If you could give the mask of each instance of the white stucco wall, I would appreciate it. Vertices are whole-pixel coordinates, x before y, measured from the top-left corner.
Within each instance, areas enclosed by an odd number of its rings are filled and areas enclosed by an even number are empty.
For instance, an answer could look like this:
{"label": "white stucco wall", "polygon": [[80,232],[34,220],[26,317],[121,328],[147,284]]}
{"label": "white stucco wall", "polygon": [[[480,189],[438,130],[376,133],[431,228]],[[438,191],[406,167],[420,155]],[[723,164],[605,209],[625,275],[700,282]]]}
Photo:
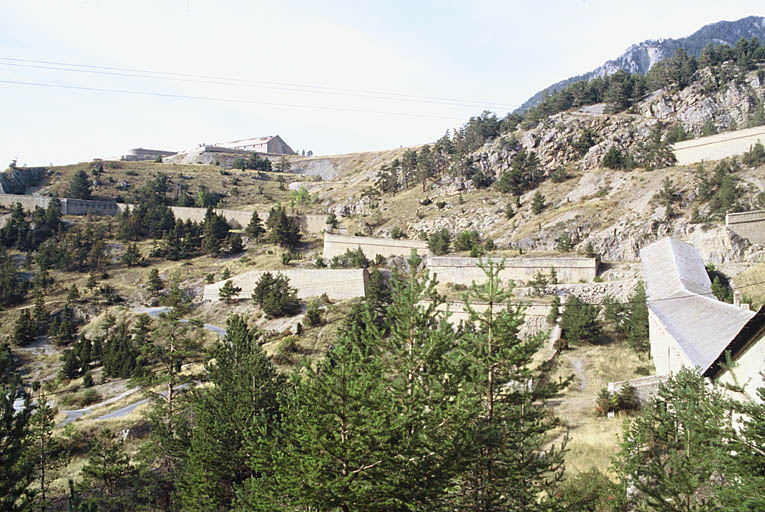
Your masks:
{"label": "white stucco wall", "polygon": [[678,344],[664,326],[657,316],[649,309],[649,326],[650,348],[651,355],[656,369],[656,374],[660,376],[677,372],[684,366],[688,367],[692,366],[690,362],[682,353],[678,348]]}
{"label": "white stucco wall", "polygon": [[749,348],[733,361],[734,365],[733,370],[724,372],[719,378],[718,382],[731,385],[737,384],[743,387],[747,396],[752,399],[759,401],[757,393],[758,388],[765,386],[765,380],[760,372],[765,372],[765,331],[763,331]]}

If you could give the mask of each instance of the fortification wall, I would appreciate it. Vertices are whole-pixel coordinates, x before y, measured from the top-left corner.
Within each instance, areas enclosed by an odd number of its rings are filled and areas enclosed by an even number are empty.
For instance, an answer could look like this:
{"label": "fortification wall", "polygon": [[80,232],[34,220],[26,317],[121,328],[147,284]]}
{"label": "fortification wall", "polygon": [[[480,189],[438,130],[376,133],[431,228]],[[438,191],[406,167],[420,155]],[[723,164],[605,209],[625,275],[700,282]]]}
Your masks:
{"label": "fortification wall", "polygon": [[336,256],[344,254],[348,250],[355,250],[360,247],[367,258],[374,259],[378,254],[384,257],[397,256],[409,256],[414,248],[418,255],[424,256],[429,253],[426,242],[420,241],[348,236],[325,233],[324,238],[323,258],[330,259]]}
{"label": "fortification wall", "polygon": [[0,205],[7,207],[13,207],[17,203],[21,204],[22,208],[27,211],[32,211],[36,207],[47,208],[51,200],[51,197],[41,197],[25,195],[5,194],[0,193]]}
{"label": "fortification wall", "polygon": [[118,214],[119,209],[116,202],[112,201],[99,201],[66,198],[61,199],[62,207],[62,213],[65,215],[85,215],[89,214],[96,215],[108,215],[110,216]]}
{"label": "fortification wall", "polygon": [[[326,215],[296,215],[294,218],[301,230],[308,233],[321,233],[326,227]],[[215,213],[223,217],[230,222],[234,222],[244,229],[249,223],[253,212],[245,210],[219,209],[214,209]],[[184,221],[189,220],[200,222],[204,219],[206,212],[206,208],[186,207],[173,206],[175,207],[170,207],[176,218]],[[265,211],[258,211],[259,217],[264,221],[268,218],[269,212]]]}
{"label": "fortification wall", "polygon": [[747,238],[752,244],[765,245],[765,210],[758,210],[756,211],[726,214],[726,226],[740,237]]}
{"label": "fortification wall", "polygon": [[672,146],[679,165],[687,165],[701,161],[716,160],[742,154],[746,152],[759,141],[765,141],[765,127],[757,127],[728,132],[676,143]]}
{"label": "fortification wall", "polygon": [[[524,312],[524,321],[519,332],[520,337],[533,336],[542,332],[547,331],[549,327],[546,320],[547,316],[549,315],[551,306],[542,304],[533,304],[525,307]],[[439,311],[448,311],[450,314],[448,318],[448,322],[455,327],[459,326],[461,322],[467,322],[469,318],[464,302],[450,302],[441,305],[436,309]],[[488,304],[473,304],[472,307],[478,313],[482,313],[488,308]],[[503,309],[507,306],[503,304],[498,304],[494,306],[497,310]],[[423,302],[422,305],[427,305],[427,302]]]}
{"label": "fortification wall", "polygon": [[[533,279],[535,273],[541,271],[548,275],[551,269],[555,269],[558,283],[577,283],[581,281],[591,282],[597,274],[598,263],[596,258],[509,258],[504,261],[505,267],[498,276],[504,281],[528,281]],[[478,266],[478,258],[432,257],[427,258],[427,268],[434,274],[438,276],[439,281],[468,285],[474,281],[478,283],[484,282],[486,278],[485,273]]]}
{"label": "fortification wall", "polygon": [[[230,279],[234,285],[242,289],[237,298],[249,300],[258,281],[265,272],[285,275],[290,281],[290,285],[297,289],[298,297],[302,299],[320,296],[325,293],[331,300],[342,300],[365,296],[368,277],[367,269],[290,269],[288,270],[257,270],[235,276]],[[219,291],[226,281],[221,281],[205,286],[202,300],[209,301],[219,301]]]}

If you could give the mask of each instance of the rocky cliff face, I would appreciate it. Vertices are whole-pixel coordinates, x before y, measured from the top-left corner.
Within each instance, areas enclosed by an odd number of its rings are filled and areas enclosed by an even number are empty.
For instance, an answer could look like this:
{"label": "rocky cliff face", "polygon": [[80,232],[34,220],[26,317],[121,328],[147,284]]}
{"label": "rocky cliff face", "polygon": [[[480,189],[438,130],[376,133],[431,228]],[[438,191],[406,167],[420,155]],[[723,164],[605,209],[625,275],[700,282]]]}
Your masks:
{"label": "rocky cliff face", "polygon": [[[711,120],[718,131],[745,126],[759,104],[765,101],[765,86],[761,72],[753,71],[726,81],[721,77],[736,73],[735,66],[724,66],[716,73],[707,68],[698,71],[691,85],[679,91],[662,89],[656,91],[624,113],[603,115],[605,105],[585,107],[577,111],[564,112],[548,117],[531,130],[516,132],[483,148],[473,155],[473,163],[481,169],[493,171],[497,176],[509,168],[511,159],[520,147],[535,152],[542,166],[548,173],[560,166],[571,166],[585,170],[601,167],[603,157],[610,147],[614,146],[637,159],[654,158],[653,166],[662,167],[672,163],[666,156],[649,155],[652,130],[659,122],[663,125],[680,124],[690,137],[700,136],[706,123]],[[588,133],[594,144],[583,152],[575,143]],[[512,139],[519,144],[507,144]]]}
{"label": "rocky cliff face", "polygon": [[15,167],[0,173],[0,193],[9,194],[24,194],[27,188],[39,184],[46,175],[46,168],[42,167],[35,167],[25,168]]}

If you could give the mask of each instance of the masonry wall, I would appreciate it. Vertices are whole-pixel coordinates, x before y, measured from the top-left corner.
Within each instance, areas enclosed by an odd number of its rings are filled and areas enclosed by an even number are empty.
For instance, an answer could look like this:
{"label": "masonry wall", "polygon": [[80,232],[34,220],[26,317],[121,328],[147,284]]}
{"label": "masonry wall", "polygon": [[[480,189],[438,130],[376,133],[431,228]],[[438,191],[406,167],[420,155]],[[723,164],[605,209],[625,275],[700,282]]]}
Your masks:
{"label": "masonry wall", "polygon": [[627,384],[632,385],[635,389],[638,397],[643,404],[649,401],[657,395],[659,387],[668,377],[665,375],[654,375],[652,376],[638,378],[627,381],[609,382],[608,385],[608,390],[612,393],[617,393],[623,389]]}
{"label": "masonry wall", "polygon": [[[548,275],[551,269],[555,269],[558,283],[577,283],[581,281],[591,282],[597,274],[598,263],[596,258],[506,258],[504,262],[505,268],[500,273],[499,277],[504,281],[512,280],[517,282],[531,280],[537,272],[541,271]],[[430,271],[438,276],[439,281],[468,285],[474,281],[478,283],[485,281],[486,277],[484,272],[478,266],[478,258],[435,257],[431,256],[427,258],[427,266]]]}
{"label": "masonry wall", "polygon": [[765,245],[765,210],[747,212],[726,214],[726,226],[740,237],[746,238],[753,244]]}
{"label": "masonry wall", "polygon": [[[542,304],[534,304],[525,307],[524,312],[524,321],[519,332],[520,337],[532,336],[549,329],[546,319],[550,312],[551,306]],[[451,302],[440,305],[436,311],[449,311],[448,323],[456,327],[460,325],[460,323],[468,321],[469,317],[466,309],[464,303],[458,302]],[[473,304],[474,310],[478,313],[485,312],[489,305],[481,304]],[[498,310],[507,307],[503,304],[495,305]],[[423,302],[422,305],[427,305],[427,302]]]}
{"label": "masonry wall", "polygon": [[4,194],[0,194],[0,205],[7,207],[12,207],[19,202],[24,210],[31,211],[36,207],[47,208],[51,199],[50,197],[40,197],[25,195]]}
{"label": "masonry wall", "polygon": [[[285,275],[290,281],[290,285],[297,289],[298,297],[302,299],[320,296],[325,293],[333,300],[342,300],[365,296],[368,277],[366,269],[290,269],[288,270],[257,270],[235,276],[230,279],[235,286],[243,288],[237,298],[249,300],[258,281],[265,272]],[[219,301],[219,291],[226,281],[221,281],[205,286],[202,298],[206,301]]]}
{"label": "masonry wall", "polygon": [[[302,214],[293,217],[302,231],[309,233],[322,233],[326,227],[326,215]],[[253,212],[244,210],[220,209],[214,209],[215,213],[224,217],[227,221],[237,223],[241,228],[245,228],[249,223]],[[204,219],[206,212],[206,208],[186,207],[172,206],[171,208],[176,218],[184,221],[189,220],[200,222]],[[269,215],[269,211],[258,211],[259,217],[265,222]]]}
{"label": "masonry wall", "polygon": [[409,256],[414,248],[418,255],[424,256],[428,254],[427,243],[422,241],[386,239],[382,238],[360,237],[325,233],[324,240],[323,258],[330,259],[336,256],[344,254],[348,250],[355,250],[360,247],[366,257],[373,260],[378,254],[384,257],[399,256]]}

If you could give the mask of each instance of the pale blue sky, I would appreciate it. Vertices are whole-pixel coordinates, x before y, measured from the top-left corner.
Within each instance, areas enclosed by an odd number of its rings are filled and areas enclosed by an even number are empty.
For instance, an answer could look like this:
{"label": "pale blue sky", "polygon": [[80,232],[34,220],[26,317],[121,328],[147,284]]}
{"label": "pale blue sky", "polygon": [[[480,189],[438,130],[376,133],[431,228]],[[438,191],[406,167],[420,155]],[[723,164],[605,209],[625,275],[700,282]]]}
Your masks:
{"label": "pale blue sky", "polygon": [[[765,14],[761,1],[618,2],[614,1],[457,2],[223,1],[80,1],[0,0],[0,168],[16,157],[20,164],[68,163],[121,155],[134,146],[178,150],[206,143],[279,133],[295,150],[310,149],[320,155],[412,145],[431,141],[484,110],[484,101],[501,116],[550,83],[589,70],[622,53],[631,44],[650,38],[686,36],[708,23]],[[197,75],[208,75],[252,81],[240,86],[98,74],[28,67],[31,63],[1,59],[23,59]],[[2,81],[61,85],[238,100],[225,102],[11,84]],[[416,100],[410,96],[459,99],[459,106],[438,100]],[[388,92],[385,98],[358,91]],[[311,86],[273,86],[273,82]]]}

